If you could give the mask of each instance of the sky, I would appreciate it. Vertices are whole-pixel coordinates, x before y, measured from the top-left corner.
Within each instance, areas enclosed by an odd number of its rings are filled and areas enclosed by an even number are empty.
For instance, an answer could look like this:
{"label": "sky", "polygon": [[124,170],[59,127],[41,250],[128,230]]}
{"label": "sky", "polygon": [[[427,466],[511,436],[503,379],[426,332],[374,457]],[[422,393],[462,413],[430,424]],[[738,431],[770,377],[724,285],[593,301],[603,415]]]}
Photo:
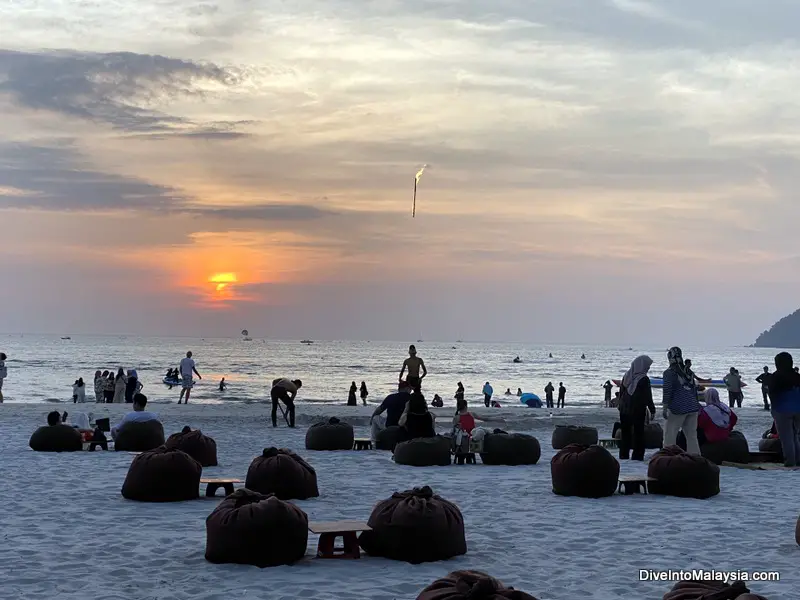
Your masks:
{"label": "sky", "polygon": [[[0,1],[0,332],[234,336],[246,327],[254,337],[293,339],[479,340],[619,344],[637,343],[742,345],[800,305],[800,203],[795,193],[800,154],[800,4],[793,0],[372,0],[80,1]],[[411,216],[414,176],[423,165],[415,216]]]}

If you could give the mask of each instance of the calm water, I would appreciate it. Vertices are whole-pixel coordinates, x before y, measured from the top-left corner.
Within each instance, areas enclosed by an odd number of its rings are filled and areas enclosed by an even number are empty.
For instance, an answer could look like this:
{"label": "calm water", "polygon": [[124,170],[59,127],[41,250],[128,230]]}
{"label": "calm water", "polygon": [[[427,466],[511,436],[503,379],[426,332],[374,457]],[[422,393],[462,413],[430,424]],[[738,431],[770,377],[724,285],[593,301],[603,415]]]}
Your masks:
{"label": "calm water", "polygon": [[[0,335],[0,350],[8,354],[8,375],[3,390],[7,402],[71,401],[73,381],[82,376],[87,383],[87,398],[93,398],[93,375],[96,369],[136,368],[150,401],[177,401],[179,389],[168,390],[161,380],[167,368],[176,366],[187,350],[192,350],[203,380],[194,387],[191,400],[204,403],[261,401],[267,398],[271,380],[282,375],[304,380],[298,402],[346,402],[350,381],[367,381],[370,402],[379,401],[396,386],[397,376],[407,351],[408,342],[317,342],[308,346],[295,341],[216,339],[158,338],[73,336],[71,340],[61,340],[58,336]],[[620,377],[635,356],[648,353],[656,361],[651,372],[658,375],[666,366],[665,348],[637,348],[546,346],[516,344],[444,343],[416,343],[430,371],[423,389],[429,400],[437,392],[450,404],[458,381],[464,382],[470,402],[482,402],[481,388],[489,379],[501,404],[517,405],[518,399],[502,397],[507,387],[542,394],[547,381],[563,381],[568,390],[567,404],[595,404],[603,402],[602,383],[607,379]],[[742,348],[716,349],[684,348],[685,356],[692,358],[698,376],[720,378],[734,365],[752,386],[745,390],[745,404],[755,405],[761,402],[758,387],[753,380],[766,364],[772,365],[774,350]],[[230,386],[224,393],[217,391],[218,382],[223,375]],[[520,365],[512,362],[517,354],[523,361]]]}

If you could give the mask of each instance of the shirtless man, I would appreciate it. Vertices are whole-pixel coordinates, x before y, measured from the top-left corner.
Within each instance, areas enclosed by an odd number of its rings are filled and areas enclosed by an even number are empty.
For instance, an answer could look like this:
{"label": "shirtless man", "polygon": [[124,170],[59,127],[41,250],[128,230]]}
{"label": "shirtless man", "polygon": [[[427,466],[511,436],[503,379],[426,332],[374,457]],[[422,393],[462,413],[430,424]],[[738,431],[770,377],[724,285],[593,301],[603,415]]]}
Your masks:
{"label": "shirtless man", "polygon": [[[409,345],[409,358],[405,359],[399,377],[401,382],[406,369],[409,371],[406,379],[407,384],[415,390],[419,392],[421,387],[421,381],[427,374],[427,369],[422,359],[417,356],[417,352],[414,345]],[[420,376],[420,369],[423,371]]]}

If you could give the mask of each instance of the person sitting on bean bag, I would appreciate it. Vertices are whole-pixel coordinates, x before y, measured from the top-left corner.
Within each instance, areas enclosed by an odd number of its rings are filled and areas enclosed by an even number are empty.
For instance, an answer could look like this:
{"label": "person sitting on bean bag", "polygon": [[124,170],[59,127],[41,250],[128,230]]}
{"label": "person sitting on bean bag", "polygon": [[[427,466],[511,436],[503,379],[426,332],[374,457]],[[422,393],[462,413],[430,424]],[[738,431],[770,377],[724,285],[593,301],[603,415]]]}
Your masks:
{"label": "person sitting on bean bag", "polygon": [[399,425],[405,429],[405,439],[409,440],[426,437],[436,437],[434,426],[434,415],[429,412],[426,400],[422,394],[418,391],[414,391],[407,403],[404,411],[399,421]]}
{"label": "person sitting on bean bag", "polygon": [[471,435],[476,425],[475,419],[469,411],[466,400],[458,400],[456,411],[453,421],[453,430],[452,435],[454,452],[459,453],[469,453]]}
{"label": "person sitting on bean bag", "polygon": [[704,393],[706,406],[699,410],[697,432],[699,444],[720,442],[728,439],[738,419],[737,415],[727,406],[721,403],[717,389],[713,388],[707,388]]}
{"label": "person sitting on bean bag", "polygon": [[776,425],[774,419],[770,429],[765,432],[762,436],[762,439],[780,439],[778,434]]}
{"label": "person sitting on bean bag", "polygon": [[120,422],[120,423],[111,429],[112,438],[116,440],[118,434],[125,424],[134,422],[159,421],[158,415],[154,413],[145,410],[147,402],[147,398],[144,394],[138,393],[133,397],[133,411],[126,414]]}

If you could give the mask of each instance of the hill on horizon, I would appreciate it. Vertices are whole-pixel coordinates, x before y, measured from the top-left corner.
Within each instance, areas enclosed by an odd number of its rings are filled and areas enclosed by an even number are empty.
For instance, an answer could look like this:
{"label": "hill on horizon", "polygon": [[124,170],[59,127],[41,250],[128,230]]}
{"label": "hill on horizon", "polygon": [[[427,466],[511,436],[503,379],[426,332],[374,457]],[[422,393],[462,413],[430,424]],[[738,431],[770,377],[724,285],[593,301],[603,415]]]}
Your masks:
{"label": "hill on horizon", "polygon": [[767,331],[765,331],[758,337],[753,346],[764,348],[800,348],[800,308],[797,311],[779,320]]}

